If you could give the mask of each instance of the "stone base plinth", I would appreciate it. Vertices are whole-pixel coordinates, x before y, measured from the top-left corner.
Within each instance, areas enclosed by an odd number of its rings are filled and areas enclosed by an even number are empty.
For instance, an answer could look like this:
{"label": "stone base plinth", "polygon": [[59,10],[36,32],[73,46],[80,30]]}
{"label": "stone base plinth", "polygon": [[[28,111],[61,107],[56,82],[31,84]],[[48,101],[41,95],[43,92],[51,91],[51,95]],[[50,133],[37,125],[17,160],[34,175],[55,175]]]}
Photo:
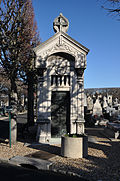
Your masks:
{"label": "stone base plinth", "polygon": [[48,122],[41,122],[37,123],[38,125],[36,139],[36,141],[42,143],[46,143],[50,140],[51,136],[50,125]]}
{"label": "stone base plinth", "polygon": [[78,158],[84,158],[88,156],[88,137],[86,136],[82,136],[84,137],[71,138],[73,137],[62,137],[61,142],[61,154],[63,157]]}

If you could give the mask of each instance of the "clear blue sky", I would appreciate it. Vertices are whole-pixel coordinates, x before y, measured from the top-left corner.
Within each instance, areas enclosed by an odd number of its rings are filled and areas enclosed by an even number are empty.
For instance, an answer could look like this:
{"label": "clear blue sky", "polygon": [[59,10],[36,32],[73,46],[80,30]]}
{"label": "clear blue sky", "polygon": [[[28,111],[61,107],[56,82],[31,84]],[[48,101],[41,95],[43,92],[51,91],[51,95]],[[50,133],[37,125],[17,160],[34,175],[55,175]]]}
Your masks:
{"label": "clear blue sky", "polygon": [[38,28],[42,42],[48,39],[54,35],[53,26],[53,22],[56,17],[61,13],[69,20],[69,27],[68,34],[77,41],[85,46],[91,50],[87,56],[87,67],[85,71],[85,88],[113,87],[120,87],[120,21],[118,21],[113,17],[107,14],[105,10],[101,8],[100,0],[33,0],[33,5],[35,14],[35,18],[37,22]]}

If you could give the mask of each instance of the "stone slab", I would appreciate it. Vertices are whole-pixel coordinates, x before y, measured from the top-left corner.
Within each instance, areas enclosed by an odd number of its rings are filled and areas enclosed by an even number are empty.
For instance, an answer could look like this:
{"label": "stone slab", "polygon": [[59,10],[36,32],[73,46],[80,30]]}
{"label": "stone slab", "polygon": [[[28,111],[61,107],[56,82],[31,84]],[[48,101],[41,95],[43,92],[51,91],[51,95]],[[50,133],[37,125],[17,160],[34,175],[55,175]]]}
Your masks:
{"label": "stone slab", "polygon": [[30,165],[36,167],[36,169],[45,170],[49,170],[51,165],[52,165],[52,162],[45,160],[33,158],[26,157],[20,156],[16,156],[12,158],[9,160],[10,165],[11,164],[20,166],[25,165]]}
{"label": "stone slab", "polygon": [[49,140],[49,144],[53,145],[51,144],[55,145],[53,144],[57,145],[61,144],[61,138],[52,138]]}
{"label": "stone slab", "polygon": [[107,126],[109,126],[107,127],[115,131],[120,131],[120,123],[110,122],[109,122]]}
{"label": "stone slab", "polygon": [[[60,145],[61,143],[61,138],[51,138],[47,144],[54,145]],[[97,141],[95,137],[93,136],[88,135],[88,142],[91,142],[96,143]],[[39,145],[39,144],[38,143],[38,145]]]}
{"label": "stone slab", "polygon": [[120,139],[120,131],[115,131],[112,129],[107,127],[107,128],[104,129],[105,133],[109,136],[108,137],[112,139],[112,138],[116,139]]}
{"label": "stone slab", "polygon": [[90,136],[89,134],[88,138],[88,142],[96,143],[97,141],[95,137],[94,136]]}

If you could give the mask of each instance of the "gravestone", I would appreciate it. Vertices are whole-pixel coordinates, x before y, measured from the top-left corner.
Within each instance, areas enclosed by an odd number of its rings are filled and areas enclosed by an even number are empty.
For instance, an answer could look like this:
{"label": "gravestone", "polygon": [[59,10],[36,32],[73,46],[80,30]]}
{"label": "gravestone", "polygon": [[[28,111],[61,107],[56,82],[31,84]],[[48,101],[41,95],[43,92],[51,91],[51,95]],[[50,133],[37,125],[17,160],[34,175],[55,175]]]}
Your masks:
{"label": "gravestone", "polygon": [[114,103],[114,105],[118,105],[118,98],[115,98]]}
{"label": "gravestone", "polygon": [[112,106],[112,95],[108,95],[107,93],[107,101],[109,106]]}
{"label": "gravestone", "polygon": [[93,109],[93,100],[90,95],[89,97],[88,95],[87,100],[87,110],[92,111]]}
{"label": "gravestone", "polygon": [[108,107],[107,100],[107,99],[104,95],[103,100],[103,107],[104,109]]}
{"label": "gravestone", "polygon": [[102,114],[102,109],[99,99],[97,98],[93,106],[93,115],[101,116]]}
{"label": "gravestone", "polygon": [[[69,25],[69,21],[61,14],[53,21],[53,28],[55,33],[52,37],[35,48],[34,47],[34,51],[36,55],[36,59],[35,64],[38,74],[38,78],[37,101],[37,125],[38,123],[37,140],[40,142],[45,142],[50,140],[52,134],[55,136],[61,136],[62,132],[66,131],[72,134],[78,132],[79,134],[84,132],[84,121],[85,123],[84,116],[84,71],[86,67],[86,55],[88,54],[89,50],[84,46],[72,38],[66,33],[68,29]],[[57,131],[56,135],[55,134],[54,129],[57,126],[56,132]]]}

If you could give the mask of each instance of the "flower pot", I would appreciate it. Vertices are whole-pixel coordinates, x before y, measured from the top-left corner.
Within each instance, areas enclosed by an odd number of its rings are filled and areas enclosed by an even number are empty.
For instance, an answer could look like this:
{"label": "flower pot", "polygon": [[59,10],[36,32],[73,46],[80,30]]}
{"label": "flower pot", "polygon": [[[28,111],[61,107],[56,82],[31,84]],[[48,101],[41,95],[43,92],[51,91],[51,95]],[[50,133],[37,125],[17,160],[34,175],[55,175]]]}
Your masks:
{"label": "flower pot", "polygon": [[72,137],[68,137],[62,136],[61,139],[61,154],[63,157],[78,158],[84,158],[88,156],[88,138],[87,136],[83,136],[74,138]]}

